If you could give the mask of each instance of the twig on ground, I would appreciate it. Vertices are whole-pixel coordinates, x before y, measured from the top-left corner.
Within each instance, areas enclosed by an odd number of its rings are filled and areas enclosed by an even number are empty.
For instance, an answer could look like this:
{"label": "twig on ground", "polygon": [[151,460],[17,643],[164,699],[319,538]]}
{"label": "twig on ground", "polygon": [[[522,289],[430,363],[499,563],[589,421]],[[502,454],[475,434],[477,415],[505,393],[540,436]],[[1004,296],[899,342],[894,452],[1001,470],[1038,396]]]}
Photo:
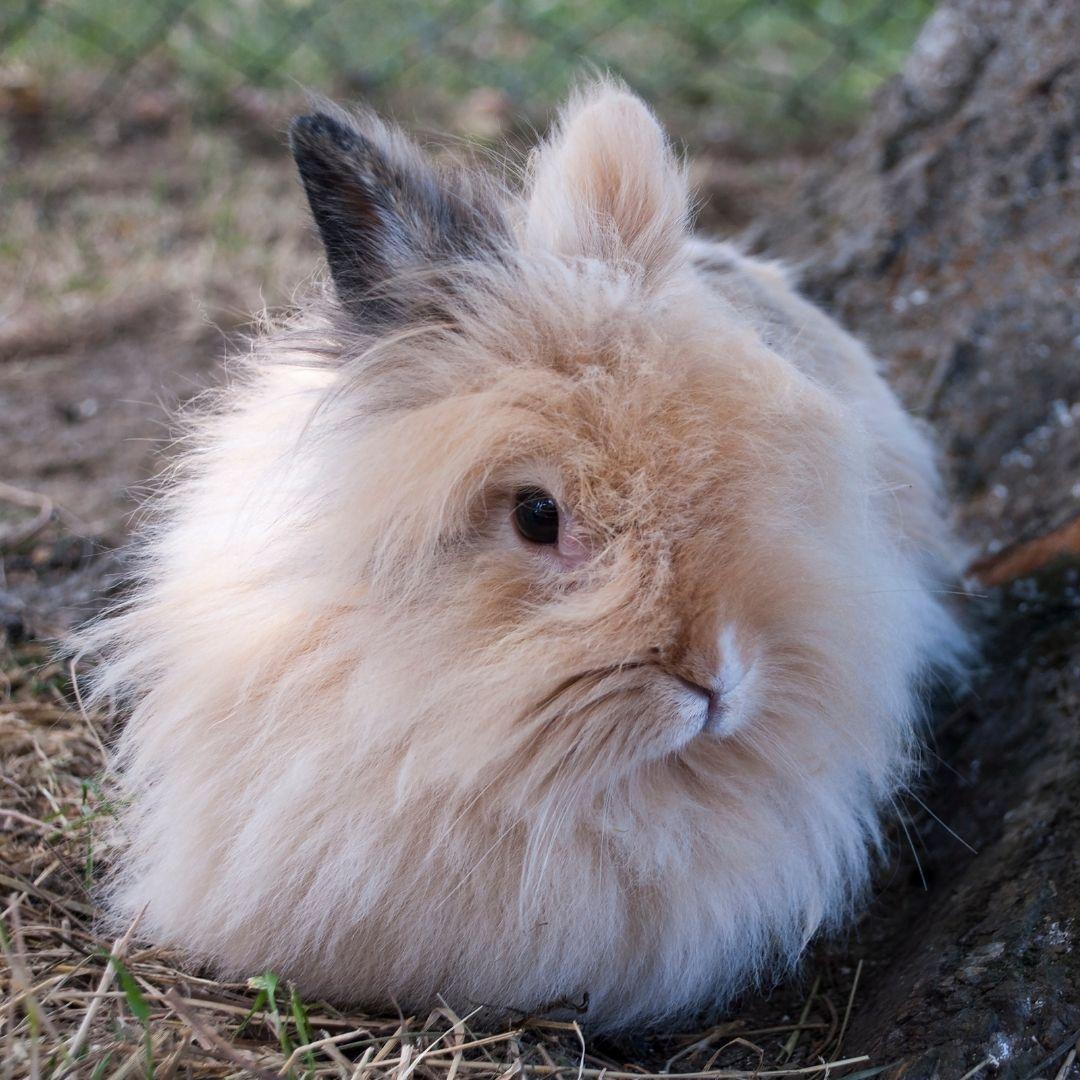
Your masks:
{"label": "twig on ground", "polygon": [[142,916],[142,911],[136,915],[126,931],[114,944],[106,960],[105,965],[96,993],[89,1006],[75,1035],[67,1047],[67,1053],[72,1060],[77,1059],[87,1039],[95,1017],[115,976],[116,967],[112,960],[122,960],[132,936]]}
{"label": "twig on ground", "polygon": [[820,985],[820,976],[816,976],[799,1018],[798,1024],[792,1032],[779,1056],[779,1060],[783,1063],[789,1061],[794,1053],[803,1029],[816,996]]}
{"label": "twig on ground", "polygon": [[834,1052],[840,1054],[843,1042],[851,1015],[855,997],[863,968],[864,961],[860,958],[857,965],[840,1030]]}
{"label": "twig on ground", "polygon": [[0,547],[14,547],[28,540],[43,528],[52,518],[55,508],[51,499],[44,494],[26,491],[0,481],[0,500],[28,509],[36,509],[37,513],[29,521],[0,530]]}

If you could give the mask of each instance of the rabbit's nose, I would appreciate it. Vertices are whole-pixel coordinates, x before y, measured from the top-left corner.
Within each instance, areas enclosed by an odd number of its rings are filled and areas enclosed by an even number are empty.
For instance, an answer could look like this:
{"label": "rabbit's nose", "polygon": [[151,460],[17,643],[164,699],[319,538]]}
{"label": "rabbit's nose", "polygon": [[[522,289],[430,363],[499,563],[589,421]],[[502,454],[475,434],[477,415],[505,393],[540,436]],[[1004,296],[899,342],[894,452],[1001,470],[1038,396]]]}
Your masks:
{"label": "rabbit's nose", "polygon": [[702,696],[707,704],[707,710],[702,727],[704,731],[721,731],[727,710],[722,687],[715,685],[709,685],[677,672],[671,673],[688,689]]}

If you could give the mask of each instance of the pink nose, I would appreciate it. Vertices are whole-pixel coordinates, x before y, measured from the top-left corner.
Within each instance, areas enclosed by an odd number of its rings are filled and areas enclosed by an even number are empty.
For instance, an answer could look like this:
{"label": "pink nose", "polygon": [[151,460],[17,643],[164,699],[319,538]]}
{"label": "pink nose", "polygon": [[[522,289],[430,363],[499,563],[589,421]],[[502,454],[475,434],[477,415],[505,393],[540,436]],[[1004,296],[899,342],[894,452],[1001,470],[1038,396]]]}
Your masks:
{"label": "pink nose", "polygon": [[677,676],[687,688],[704,697],[709,705],[703,729],[707,731],[718,731],[722,729],[723,721],[727,709],[722,690],[714,687],[707,686],[681,675]]}

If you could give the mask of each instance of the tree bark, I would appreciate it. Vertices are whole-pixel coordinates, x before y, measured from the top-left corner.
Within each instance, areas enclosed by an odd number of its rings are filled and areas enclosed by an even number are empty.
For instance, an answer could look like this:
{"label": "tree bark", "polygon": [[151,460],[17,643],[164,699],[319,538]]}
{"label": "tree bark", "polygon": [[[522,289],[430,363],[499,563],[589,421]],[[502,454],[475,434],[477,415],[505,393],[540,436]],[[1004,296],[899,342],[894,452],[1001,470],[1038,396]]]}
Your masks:
{"label": "tree bark", "polygon": [[973,570],[987,599],[971,602],[973,619],[983,626],[984,656],[970,695],[939,710],[928,779],[917,795],[947,827],[924,813],[914,838],[927,882],[886,878],[849,954],[864,958],[864,979],[844,1051],[868,1053],[875,1064],[894,1063],[884,1075],[909,1080],[973,1076],[1057,1077],[1080,1037],[1080,453],[1080,4],[1075,0],[947,0],[928,21],[903,73],[880,97],[871,119],[828,169],[813,176],[787,210],[755,235],[754,246],[804,267],[805,290],[885,357],[899,394],[939,433],[962,531],[974,546]]}

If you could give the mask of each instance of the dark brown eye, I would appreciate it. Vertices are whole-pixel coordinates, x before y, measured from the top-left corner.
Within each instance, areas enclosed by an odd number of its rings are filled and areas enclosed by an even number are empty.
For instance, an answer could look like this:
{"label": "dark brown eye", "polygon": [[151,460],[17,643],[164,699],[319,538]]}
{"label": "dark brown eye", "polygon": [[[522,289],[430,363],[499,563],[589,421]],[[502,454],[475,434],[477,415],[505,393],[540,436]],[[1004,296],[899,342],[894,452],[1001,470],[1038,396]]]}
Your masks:
{"label": "dark brown eye", "polygon": [[515,496],[514,523],[521,536],[530,542],[543,545],[556,545],[559,539],[559,519],[558,504],[552,496],[540,489],[524,489],[517,492]]}

